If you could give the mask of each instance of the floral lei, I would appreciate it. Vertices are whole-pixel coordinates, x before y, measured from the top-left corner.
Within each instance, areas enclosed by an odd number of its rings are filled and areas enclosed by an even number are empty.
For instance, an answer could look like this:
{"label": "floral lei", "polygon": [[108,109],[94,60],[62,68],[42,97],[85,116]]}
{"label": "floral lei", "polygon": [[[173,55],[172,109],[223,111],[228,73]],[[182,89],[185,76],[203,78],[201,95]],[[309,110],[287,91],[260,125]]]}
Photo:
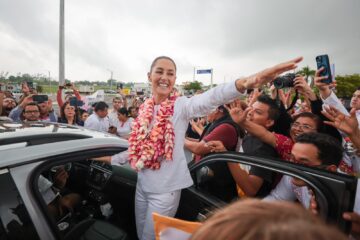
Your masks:
{"label": "floral lei", "polygon": [[173,125],[170,119],[173,115],[174,111],[174,104],[177,97],[177,93],[172,92],[168,98],[160,104],[160,107],[157,113],[153,127],[149,130],[149,126],[152,121],[155,103],[153,98],[146,100],[140,107],[138,117],[133,121],[131,133],[129,139],[129,159],[131,167],[139,171],[144,168],[154,169],[152,170],[160,169],[162,159],[164,159],[169,161],[172,160],[172,156],[174,145],[174,130]]}

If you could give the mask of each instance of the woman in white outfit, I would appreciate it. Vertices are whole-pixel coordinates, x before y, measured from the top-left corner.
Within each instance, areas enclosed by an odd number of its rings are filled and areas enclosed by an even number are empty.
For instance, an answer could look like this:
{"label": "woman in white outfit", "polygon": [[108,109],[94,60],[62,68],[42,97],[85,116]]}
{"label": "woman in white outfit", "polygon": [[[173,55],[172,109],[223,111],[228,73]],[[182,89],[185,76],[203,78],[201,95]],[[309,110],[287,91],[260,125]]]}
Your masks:
{"label": "woman in white outfit", "polygon": [[127,109],[125,107],[121,107],[123,108],[118,109],[117,113],[118,119],[119,120],[116,125],[117,131],[117,135],[123,138],[124,138],[128,139],[131,131],[131,126],[133,120],[135,120],[131,117],[129,117],[129,113]]}
{"label": "woman in white outfit", "polygon": [[188,169],[183,147],[185,136],[189,121],[194,118],[206,115],[220,105],[228,103],[241,95],[247,89],[257,88],[271,81],[283,72],[296,68],[296,64],[302,60],[301,57],[264,70],[249,77],[242,78],[227,84],[220,85],[201,94],[190,98],[177,96],[174,90],[174,86],[176,78],[176,66],[174,61],[168,57],[162,56],[154,59],[147,77],[151,83],[153,96],[144,102],[139,111],[139,115],[133,123],[129,141],[129,150],[108,158],[112,164],[123,164],[129,160],[132,167],[138,171],[138,176],[135,200],[135,209],[137,232],[139,238],[144,240],[155,239],[152,216],[153,212],[172,217],[176,214],[182,189],[192,186],[193,182]]}

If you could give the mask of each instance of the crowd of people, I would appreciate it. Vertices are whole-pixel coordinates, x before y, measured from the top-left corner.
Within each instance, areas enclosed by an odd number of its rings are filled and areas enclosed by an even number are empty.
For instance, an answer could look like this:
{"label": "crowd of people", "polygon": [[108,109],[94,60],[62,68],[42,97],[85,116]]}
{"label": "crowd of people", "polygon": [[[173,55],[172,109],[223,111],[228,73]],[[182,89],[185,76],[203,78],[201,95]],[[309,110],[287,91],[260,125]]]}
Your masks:
{"label": "crowd of people", "polygon": [[[2,104],[0,106],[0,116],[14,122],[25,121],[31,121],[54,122],[62,123],[71,125],[84,126],[90,129],[111,133],[127,139],[131,130],[131,122],[137,117],[139,101],[132,101],[133,104],[129,104],[126,100],[126,97],[119,92],[112,100],[112,109],[110,109],[107,103],[103,101],[95,102],[90,108],[83,106],[82,98],[78,91],[73,84],[67,84],[58,88],[56,99],[57,101],[58,111],[54,111],[54,106],[50,96],[38,94],[35,89],[31,89],[25,81],[22,85],[22,94],[18,100],[10,91],[0,92],[0,99]],[[72,88],[72,93],[63,94],[63,88],[68,87]]]}
{"label": "crowd of people", "polygon": [[[115,155],[98,159],[112,164],[128,163],[139,172],[135,199],[135,208],[137,232],[139,239],[154,239],[152,213],[156,212],[168,216],[175,216],[181,195],[181,190],[193,184],[187,165],[190,160],[199,161],[205,156],[214,152],[235,151],[255,156],[276,158],[313,167],[317,167],[331,171],[356,176],[360,173],[360,87],[354,90],[349,109],[345,107],[336,95],[336,82],[324,83],[325,76],[321,76],[322,68],[316,71],[313,89],[309,86],[304,76],[298,75],[293,79],[293,87],[289,89],[277,89],[271,82],[284,72],[295,69],[302,58],[298,58],[261,71],[255,74],[211,89],[193,96],[180,96],[174,88],[176,77],[176,64],[171,58],[162,56],[155,59],[151,65],[148,77],[152,87],[152,97],[145,99],[141,106],[129,103],[124,96],[118,95],[112,99],[112,109],[104,102],[97,102],[87,112],[75,103],[81,101],[81,97],[72,84],[73,95],[62,96],[63,86],[59,88],[57,100],[60,111],[55,113],[51,99],[41,102],[35,102],[32,97],[37,94],[24,83],[22,88],[23,96],[17,101],[8,93],[0,93],[0,114],[15,121],[43,121],[56,122],[82,126],[91,129],[118,135],[129,140],[129,150]],[[230,202],[243,197],[260,197],[265,201],[298,201],[306,208],[316,212],[316,204],[311,204],[314,198],[306,183],[299,179],[288,176],[279,177],[272,172],[258,167],[249,167],[234,163],[227,163],[210,168],[209,173],[220,175],[223,182],[207,182],[213,194],[226,201]],[[357,198],[354,212],[344,213],[344,219],[352,222],[352,235],[360,240],[360,203]],[[206,239],[210,231],[221,230],[210,225],[194,235],[192,239]],[[192,159],[188,159],[184,152],[184,148],[192,153]],[[232,184],[224,185],[227,178]],[[255,202],[250,206],[264,204]],[[299,218],[295,213],[293,219]],[[279,212],[273,211],[274,216]]]}

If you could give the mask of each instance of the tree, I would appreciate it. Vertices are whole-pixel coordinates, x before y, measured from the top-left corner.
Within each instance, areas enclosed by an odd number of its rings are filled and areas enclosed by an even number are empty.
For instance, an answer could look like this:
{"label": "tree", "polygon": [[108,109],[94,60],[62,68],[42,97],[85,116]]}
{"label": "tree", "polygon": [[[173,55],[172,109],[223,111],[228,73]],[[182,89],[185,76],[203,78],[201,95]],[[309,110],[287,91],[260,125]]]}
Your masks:
{"label": "tree", "polygon": [[185,84],[183,89],[188,91],[193,90],[195,91],[203,89],[202,88],[202,83],[197,81],[193,81],[195,82],[189,82],[186,84]]}
{"label": "tree", "polygon": [[313,79],[315,75],[315,73],[316,71],[311,69],[309,66],[305,66],[307,67],[304,67],[295,74],[300,74],[304,76],[305,76],[306,81],[308,82],[308,78],[311,77],[311,79]]}
{"label": "tree", "polygon": [[351,98],[351,97],[354,92],[360,85],[360,74],[354,74],[350,75],[340,76],[341,75],[336,76],[336,80],[337,84],[336,91],[337,96],[343,98]]}

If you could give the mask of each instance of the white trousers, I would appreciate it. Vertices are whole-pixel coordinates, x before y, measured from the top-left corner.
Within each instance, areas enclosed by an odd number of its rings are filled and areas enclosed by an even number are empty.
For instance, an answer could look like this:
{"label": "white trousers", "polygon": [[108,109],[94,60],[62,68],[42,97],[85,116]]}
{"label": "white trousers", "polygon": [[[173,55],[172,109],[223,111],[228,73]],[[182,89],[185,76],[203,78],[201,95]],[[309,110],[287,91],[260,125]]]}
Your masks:
{"label": "white trousers", "polygon": [[179,203],[181,194],[181,190],[177,190],[172,192],[166,193],[149,193],[142,190],[141,186],[137,185],[135,197],[135,212],[137,233],[139,240],[151,240],[155,239],[154,226],[152,214],[154,212],[158,213],[165,216],[174,217],[176,213]]}

